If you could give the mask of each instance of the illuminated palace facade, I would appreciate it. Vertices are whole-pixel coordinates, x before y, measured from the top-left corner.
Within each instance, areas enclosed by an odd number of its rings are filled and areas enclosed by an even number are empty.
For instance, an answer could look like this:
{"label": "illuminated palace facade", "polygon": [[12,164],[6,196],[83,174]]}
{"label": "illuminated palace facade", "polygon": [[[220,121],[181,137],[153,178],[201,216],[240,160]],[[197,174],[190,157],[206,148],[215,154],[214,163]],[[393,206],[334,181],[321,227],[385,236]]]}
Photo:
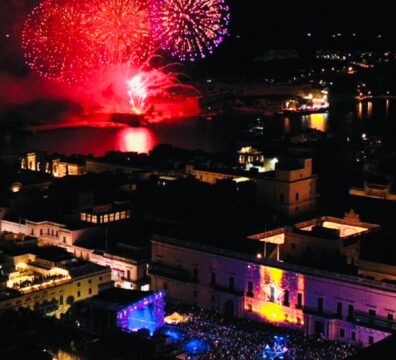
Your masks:
{"label": "illuminated palace facade", "polygon": [[[367,346],[384,338],[396,331],[396,285],[388,283],[316,268],[298,265],[275,259],[271,256],[265,257],[260,254],[234,251],[212,246],[155,235],[152,241],[152,263],[150,271],[153,290],[165,289],[170,300],[179,301],[211,309],[234,316],[248,318],[301,330],[307,335],[316,335],[331,340],[337,340],[363,346]],[[358,226],[343,226],[341,218],[338,223],[334,220],[322,222],[323,227],[330,230],[348,232],[340,234],[339,238],[347,238],[348,244],[369,229]],[[268,238],[268,250],[281,247],[281,255],[285,244],[280,233]],[[262,241],[249,238],[246,242],[259,242],[262,249]],[[312,232],[312,224],[300,231]],[[283,236],[287,242],[288,235]]]}

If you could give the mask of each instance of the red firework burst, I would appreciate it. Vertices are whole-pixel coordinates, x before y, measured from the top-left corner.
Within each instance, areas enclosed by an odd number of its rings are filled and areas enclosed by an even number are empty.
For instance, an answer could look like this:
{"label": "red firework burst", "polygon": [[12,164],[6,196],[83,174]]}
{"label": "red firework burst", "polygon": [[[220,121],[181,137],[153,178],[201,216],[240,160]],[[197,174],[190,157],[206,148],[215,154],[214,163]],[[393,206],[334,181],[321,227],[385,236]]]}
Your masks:
{"label": "red firework burst", "polygon": [[[93,15],[94,10],[87,2],[79,0],[45,0],[36,7],[26,19],[22,34],[22,46],[25,51],[25,57],[28,65],[42,76],[51,79],[65,81],[70,83],[80,81],[98,64],[97,58],[98,44],[94,44],[88,37],[88,21]],[[93,52],[93,44],[95,49]]]}
{"label": "red firework burst", "polygon": [[88,28],[93,41],[103,46],[104,51],[101,55],[102,62],[115,64],[117,63],[130,62],[136,65],[141,65],[153,52],[154,46],[151,34],[151,27],[148,9],[146,0],[91,0],[92,3],[95,8],[95,15],[90,19]]}

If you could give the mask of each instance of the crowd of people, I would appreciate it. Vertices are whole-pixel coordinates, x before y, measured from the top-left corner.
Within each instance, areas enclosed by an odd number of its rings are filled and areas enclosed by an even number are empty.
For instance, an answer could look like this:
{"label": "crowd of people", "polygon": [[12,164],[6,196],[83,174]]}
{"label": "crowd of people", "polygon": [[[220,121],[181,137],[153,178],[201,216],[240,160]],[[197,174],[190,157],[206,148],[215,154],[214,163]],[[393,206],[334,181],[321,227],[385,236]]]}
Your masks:
{"label": "crowd of people", "polygon": [[44,275],[46,276],[39,275],[35,275],[30,277],[32,278],[18,282],[14,282],[13,284],[13,288],[16,289],[23,289],[29,287],[46,283],[46,282],[59,280],[67,277],[66,275],[60,274],[55,274],[51,275]]}
{"label": "crowd of people", "polygon": [[[312,337],[306,337],[302,333],[252,321],[239,319],[229,320],[216,313],[201,309],[197,309],[182,314],[189,320],[173,327],[183,335],[183,341],[179,341],[181,345],[188,343],[188,339],[195,339],[199,341],[196,348],[189,348],[186,352],[190,360],[216,360],[220,359],[235,360],[269,359],[274,360],[284,359],[291,360],[329,360],[344,359],[355,353],[356,349],[349,345],[338,342],[332,342]],[[282,341],[283,354],[276,356],[273,350],[280,337]]]}

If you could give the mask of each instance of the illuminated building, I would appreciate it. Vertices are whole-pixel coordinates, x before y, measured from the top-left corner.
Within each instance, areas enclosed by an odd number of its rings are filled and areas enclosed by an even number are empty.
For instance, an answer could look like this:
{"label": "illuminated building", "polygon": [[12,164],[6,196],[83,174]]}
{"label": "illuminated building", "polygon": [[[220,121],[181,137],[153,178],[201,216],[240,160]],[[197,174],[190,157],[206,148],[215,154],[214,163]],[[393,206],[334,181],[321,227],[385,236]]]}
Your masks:
{"label": "illuminated building", "polygon": [[286,261],[302,263],[308,263],[312,265],[335,268],[342,265],[354,265],[359,258],[361,239],[370,234],[379,231],[380,227],[374,224],[363,223],[355,213],[352,211],[342,219],[333,217],[322,217],[295,224],[294,226],[282,228],[247,237],[249,239],[278,244],[277,249],[278,255],[266,253],[271,258],[280,258]]}
{"label": "illuminated building", "polygon": [[[146,273],[149,256],[146,248],[144,244],[133,244],[125,243],[119,238],[115,239],[115,245],[109,247],[103,243],[103,237],[98,224],[87,223],[65,224],[49,221],[37,221],[27,220],[22,223],[18,221],[1,220],[1,231],[5,231],[16,234],[23,234],[37,237],[40,246],[47,245],[59,247],[79,258],[101,266],[106,266],[111,268],[112,279],[116,286],[130,289],[149,290],[149,282]],[[87,241],[81,242],[82,239]]]}
{"label": "illuminated building", "polygon": [[[132,246],[119,243],[122,239],[117,239],[116,248],[112,247],[107,249],[105,245],[99,245],[102,233],[100,229],[97,225],[90,223],[76,223],[60,224],[59,222],[45,221],[37,221],[27,220],[22,223],[18,221],[1,220],[1,230],[17,234],[23,234],[31,236],[36,236],[40,246],[47,245],[56,246],[64,249],[78,258],[83,259],[102,266],[107,266],[111,268],[112,272],[112,279],[117,286],[133,289],[149,290],[149,285],[146,273],[148,258],[143,247],[139,245]],[[95,239],[96,241],[91,244],[89,241],[85,244],[81,244],[80,239]],[[103,250],[99,250],[102,246]]]}
{"label": "illuminated building", "polygon": [[0,230],[2,231],[6,231],[17,234],[22,234],[37,237],[40,245],[47,245],[64,247],[73,245],[78,239],[89,234],[93,234],[98,231],[94,224],[67,221],[67,223],[62,223],[58,220],[54,221],[42,219],[38,220],[29,220],[21,221],[19,218],[14,220],[2,220]]}
{"label": "illuminated building", "polygon": [[144,329],[148,330],[151,335],[160,327],[164,324],[165,291],[149,292],[144,292],[133,290],[128,290],[117,288],[112,288],[101,292],[96,296],[74,305],[68,315],[68,319],[78,324],[80,328],[89,330],[95,333],[102,333],[117,328],[127,332],[135,332]]}
{"label": "illuminated building", "polygon": [[242,147],[238,152],[238,160],[240,164],[252,163],[257,162],[264,162],[264,156],[261,151],[260,151],[249,146],[250,147]]}
{"label": "illuminated building", "polygon": [[77,157],[72,157],[68,158],[64,157],[60,158],[57,156],[49,156],[43,152],[33,152],[31,153],[27,153],[20,161],[20,165],[21,169],[25,170],[41,172],[45,173],[50,174],[55,177],[74,176],[82,175],[86,173],[85,160],[81,158]]}
{"label": "illuminated building", "polygon": [[198,180],[211,184],[215,183],[222,180],[235,180],[243,177],[256,184],[256,194],[257,200],[263,202],[270,208],[276,210],[280,213],[291,217],[313,211],[316,207],[316,203],[318,196],[316,189],[317,176],[312,173],[312,159],[277,159],[275,158],[270,161],[272,165],[271,171],[267,171],[260,173],[224,167],[225,168],[195,167],[189,164],[186,168],[186,173],[193,176]]}
{"label": "illuminated building", "polygon": [[25,307],[53,316],[59,317],[67,311],[73,303],[94,296],[101,290],[112,286],[110,268],[102,267],[84,261],[78,260],[65,253],[54,251],[60,249],[48,248],[37,249],[37,253],[20,251],[10,251],[1,255],[5,262],[15,269],[8,273],[8,280],[5,287],[0,287],[0,311],[15,308]]}
{"label": "illuminated building", "polygon": [[86,222],[90,222],[96,224],[100,224],[120,221],[131,218],[130,202],[115,202],[115,203],[98,206],[91,208],[82,210],[80,216],[81,221]]}
{"label": "illuminated building", "polygon": [[[344,341],[352,344],[367,346],[384,338],[396,331],[396,285],[378,280],[386,278],[379,272],[375,273],[376,266],[366,263],[360,262],[355,252],[358,248],[356,243],[359,238],[377,230],[378,226],[359,222],[351,214],[344,219],[326,217],[295,225],[295,233],[280,229],[250,237],[237,243],[221,245],[208,239],[203,243],[180,240],[163,236],[154,236],[152,242],[152,263],[150,269],[153,290],[165,289],[170,300],[193,304],[234,316],[248,318],[297,329],[308,335],[321,336],[330,340]],[[337,257],[346,263],[354,262],[356,266],[363,266],[355,276],[335,270],[327,270],[322,267],[283,260],[293,247],[311,248],[312,256],[319,261],[329,259],[340,249],[345,248]],[[378,269],[388,274],[388,279],[394,279],[396,273],[394,269],[379,266]],[[279,245],[281,254],[279,262],[270,254],[275,254]],[[263,234],[267,241],[267,256],[263,256],[264,249]],[[324,230],[314,229],[319,220]],[[365,278],[359,275],[375,276],[375,280]],[[325,253],[321,252],[326,243]],[[331,232],[333,236],[329,237],[327,231]]]}

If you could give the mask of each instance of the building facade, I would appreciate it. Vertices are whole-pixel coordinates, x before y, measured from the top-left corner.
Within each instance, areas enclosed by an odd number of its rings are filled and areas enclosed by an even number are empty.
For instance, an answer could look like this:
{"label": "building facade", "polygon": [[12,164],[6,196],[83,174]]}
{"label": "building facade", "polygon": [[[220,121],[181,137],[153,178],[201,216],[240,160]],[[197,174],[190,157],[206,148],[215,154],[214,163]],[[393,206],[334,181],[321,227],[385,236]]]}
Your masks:
{"label": "building facade", "polygon": [[287,164],[275,158],[270,161],[270,165],[266,167],[264,173],[222,168],[199,168],[189,165],[186,168],[187,175],[193,176],[198,180],[211,184],[215,184],[219,181],[226,180],[243,181],[253,181],[256,185],[256,200],[264,203],[270,208],[285,216],[292,217],[315,211],[318,197],[317,188],[317,176],[313,174],[312,163],[312,159],[295,159],[292,163],[288,162]]}
{"label": "building facade", "polygon": [[32,236],[36,236],[40,246],[54,246],[62,248],[76,257],[93,263],[102,266],[110,267],[111,271],[111,277],[117,286],[129,289],[149,290],[150,284],[147,275],[147,270],[148,258],[139,255],[141,254],[134,255],[135,251],[130,251],[127,245],[115,255],[110,252],[98,250],[93,247],[84,247],[78,244],[80,239],[89,237],[94,239],[99,232],[99,228],[88,223],[86,227],[78,228],[71,228],[64,224],[60,224],[49,221],[42,221],[38,222],[27,220],[23,223],[15,222],[7,220],[1,220],[1,231]]}
{"label": "building facade", "polygon": [[32,152],[28,153],[20,159],[20,168],[23,170],[27,170],[39,172],[42,172],[53,175],[55,177],[73,176],[77,176],[82,175],[86,173],[86,169],[85,160],[81,159],[77,159],[67,158],[62,159],[55,156],[49,156],[42,152]]}
{"label": "building facade", "polygon": [[56,264],[52,261],[47,260],[31,253],[23,253],[16,256],[4,254],[1,257],[14,266],[14,270],[8,274],[8,280],[5,287],[0,287],[0,311],[23,307],[42,312],[47,315],[59,317],[66,313],[73,303],[89,298],[96,295],[102,290],[112,286],[111,276],[111,272],[109,268],[103,267],[88,263],[79,261],[76,259],[60,264]]}
{"label": "building facade", "polygon": [[327,271],[310,268],[245,254],[165,237],[155,236],[152,241],[152,263],[150,271],[153,290],[164,289],[171,300],[194,304],[234,316],[249,318],[298,329],[309,335],[316,335],[331,340],[338,340],[357,345],[367,346],[384,338],[396,330],[396,285]]}

